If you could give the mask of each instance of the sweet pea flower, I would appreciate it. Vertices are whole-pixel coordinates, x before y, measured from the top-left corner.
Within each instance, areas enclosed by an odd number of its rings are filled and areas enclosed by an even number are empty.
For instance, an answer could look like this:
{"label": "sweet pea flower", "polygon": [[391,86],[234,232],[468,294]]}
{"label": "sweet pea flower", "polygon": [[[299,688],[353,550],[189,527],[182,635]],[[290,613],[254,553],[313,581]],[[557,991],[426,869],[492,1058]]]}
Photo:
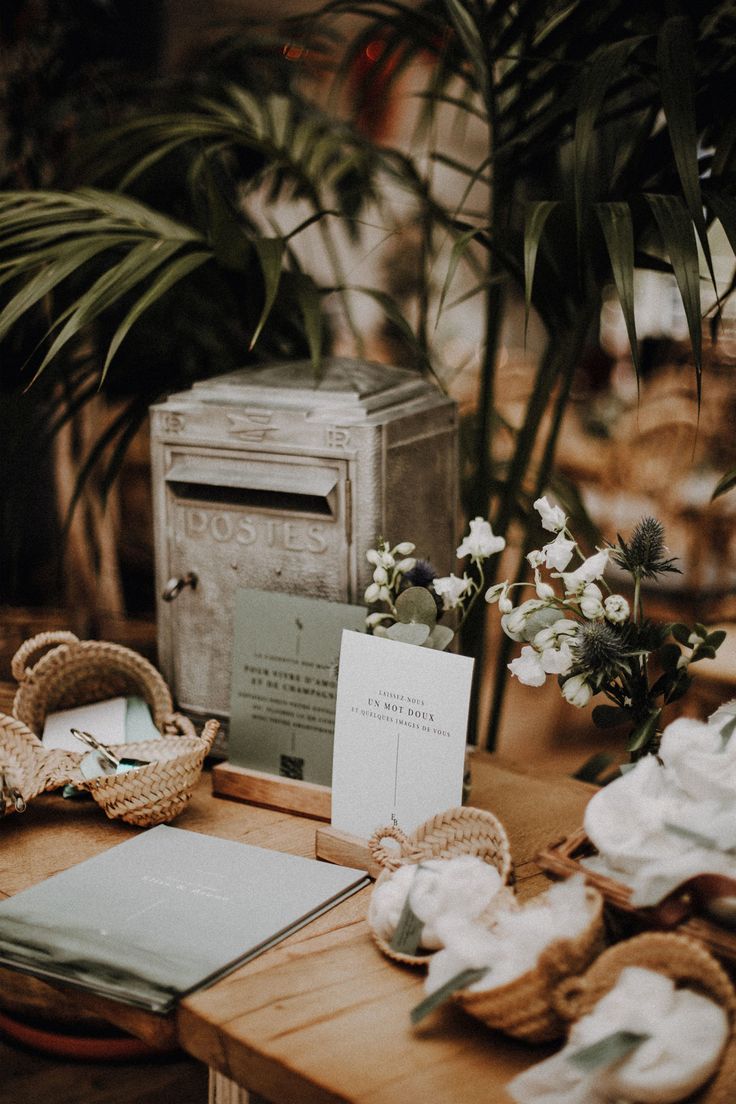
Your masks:
{"label": "sweet pea flower", "polygon": [[379,601],[390,601],[390,589],[385,585],[380,585],[376,582],[372,582],[366,589],[364,595],[364,600],[368,605]]}
{"label": "sweet pea flower", "polygon": [[567,517],[559,506],[552,506],[545,495],[535,501],[533,505],[540,515],[542,527],[547,530],[553,532],[558,532],[566,526]]}
{"label": "sweet pea flower", "polygon": [[505,634],[515,641],[531,641],[540,630],[552,624],[559,619],[559,612],[557,608],[540,599],[528,599],[510,612],[503,615],[501,619],[502,628]]}
{"label": "sweet pea flower", "polygon": [[586,585],[602,578],[607,566],[609,554],[608,550],[604,549],[587,558],[573,573],[560,573],[567,594],[576,594],[583,590]]}
{"label": "sweet pea flower", "polygon": [[460,604],[462,597],[467,594],[472,581],[465,575],[460,579],[452,573],[447,577],[434,579],[432,585],[435,591],[443,599],[443,609],[448,610],[456,609]]}
{"label": "sweet pea flower", "polygon": [[564,533],[560,532],[554,541],[542,547],[541,554],[546,567],[550,570],[562,572],[568,565],[576,547],[575,541],[565,538]]}
{"label": "sweet pea flower", "polygon": [[545,563],[545,557],[544,550],[532,550],[527,554],[526,558],[530,566],[534,569],[538,568]]}
{"label": "sweet pea flower", "polygon": [[408,542],[401,542],[395,546],[394,553],[402,557],[409,556],[415,551],[415,544]]}
{"label": "sweet pea flower", "polygon": [[373,578],[374,582],[380,585],[388,584],[388,573],[386,569],[383,565],[379,565],[374,569]]}
{"label": "sweet pea flower", "polygon": [[533,647],[529,645],[522,648],[521,655],[507,665],[509,670],[522,684],[535,687],[543,685],[546,680],[546,674],[542,665],[540,657]]}
{"label": "sweet pea flower", "polygon": [[604,617],[604,608],[602,600],[602,590],[594,583],[588,583],[583,589],[580,599],[580,609],[583,616],[590,620],[596,620]]}
{"label": "sweet pea flower", "polygon": [[553,599],[555,596],[554,588],[549,584],[542,581],[539,569],[536,569],[534,573],[536,594],[537,594],[538,598],[545,600]]}
{"label": "sweet pea flower", "polygon": [[540,657],[540,661],[543,669],[547,674],[564,675],[568,674],[574,665],[574,657],[571,649],[565,637],[559,637],[554,646],[547,647],[543,650]]}
{"label": "sweet pea flower", "polygon": [[485,594],[485,601],[490,604],[493,604],[498,601],[501,597],[506,595],[508,591],[508,580],[489,587]]}
{"label": "sweet pea flower", "polygon": [[628,601],[621,595],[615,594],[607,596],[604,602],[604,612],[606,619],[613,623],[621,623],[627,620],[630,615],[630,609]]}
{"label": "sweet pea flower", "polygon": [[388,542],[384,542],[380,549],[369,549],[366,553],[366,557],[369,563],[386,568],[393,568],[395,565],[395,558],[390,549]]}
{"label": "sweet pea flower", "polygon": [[416,558],[408,557],[399,561],[396,567],[397,572],[401,574],[406,574],[412,571],[416,565]]}
{"label": "sweet pea flower", "polygon": [[586,680],[583,675],[575,675],[565,681],[561,689],[563,697],[571,704],[579,708],[585,707],[590,700],[593,694],[593,690]]}
{"label": "sweet pea flower", "polygon": [[472,562],[478,562],[504,549],[506,545],[505,538],[494,535],[490,523],[479,516],[470,521],[470,531],[455,552],[459,559],[470,555]]}

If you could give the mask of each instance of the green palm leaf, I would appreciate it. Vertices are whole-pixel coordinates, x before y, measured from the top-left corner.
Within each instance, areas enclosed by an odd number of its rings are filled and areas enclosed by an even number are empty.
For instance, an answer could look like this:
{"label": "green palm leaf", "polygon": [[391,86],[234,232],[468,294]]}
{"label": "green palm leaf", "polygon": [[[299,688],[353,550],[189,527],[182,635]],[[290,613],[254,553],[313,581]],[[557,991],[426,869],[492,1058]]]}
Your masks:
{"label": "green palm leaf", "polygon": [[529,204],[527,208],[524,233],[524,263],[525,285],[525,336],[527,331],[532,295],[537,256],[541,239],[546,222],[552,212],[560,203],[556,200],[544,200]]}
{"label": "green palm leaf", "polygon": [[696,229],[707,263],[714,289],[718,293],[703,211],[698,164],[698,138],[695,113],[694,90],[693,44],[690,21],[682,16],[674,16],[664,21],[660,32],[657,50],[657,63],[662,101],[678,173],[689,213]]}
{"label": "green palm leaf", "polygon": [[641,372],[634,308],[634,238],[633,223],[630,208],[626,202],[597,203],[596,210],[606,243],[616,287],[623,312],[633,360],[638,380]]}
{"label": "green palm leaf", "polygon": [[665,246],[682,299],[692,345],[695,366],[698,400],[700,404],[702,377],[701,344],[702,338],[699,259],[694,227],[684,203],[678,196],[647,194],[646,198],[651,206]]}

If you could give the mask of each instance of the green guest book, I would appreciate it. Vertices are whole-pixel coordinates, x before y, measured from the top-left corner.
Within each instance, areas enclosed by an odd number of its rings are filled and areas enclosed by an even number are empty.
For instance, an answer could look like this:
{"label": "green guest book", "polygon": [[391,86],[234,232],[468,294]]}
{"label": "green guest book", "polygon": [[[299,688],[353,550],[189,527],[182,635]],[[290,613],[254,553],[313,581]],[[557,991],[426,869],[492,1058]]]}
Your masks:
{"label": "green guest book", "polygon": [[213,982],[264,951],[370,882],[365,872],[160,825],[56,875],[0,903],[0,963],[38,977],[63,982],[135,1006],[162,1013],[169,1011],[180,997]]}

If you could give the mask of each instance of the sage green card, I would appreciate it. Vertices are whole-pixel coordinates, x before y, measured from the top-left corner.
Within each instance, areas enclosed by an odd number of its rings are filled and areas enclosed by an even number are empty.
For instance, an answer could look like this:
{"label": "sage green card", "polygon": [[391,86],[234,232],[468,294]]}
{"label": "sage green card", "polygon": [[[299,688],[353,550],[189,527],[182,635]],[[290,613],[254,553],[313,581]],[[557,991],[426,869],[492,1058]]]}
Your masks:
{"label": "sage green card", "polygon": [[337,669],[343,628],[364,631],[366,610],[362,607],[281,593],[238,588],[235,599],[234,622],[234,652],[228,754],[231,763],[276,775],[331,785],[332,767]]}

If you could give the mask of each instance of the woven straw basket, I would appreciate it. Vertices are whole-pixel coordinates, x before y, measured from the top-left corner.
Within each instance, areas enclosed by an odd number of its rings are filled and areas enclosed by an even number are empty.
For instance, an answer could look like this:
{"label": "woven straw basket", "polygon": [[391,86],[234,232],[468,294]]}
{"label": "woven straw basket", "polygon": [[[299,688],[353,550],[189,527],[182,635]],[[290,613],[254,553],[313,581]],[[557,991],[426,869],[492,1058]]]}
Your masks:
{"label": "woven straw basket", "polygon": [[[27,802],[44,791],[70,784],[88,791],[109,817],[146,828],[173,819],[187,804],[219,726],[216,721],[209,721],[198,738],[190,720],[174,711],[170,693],[160,674],[143,657],[119,645],[94,641],[80,641],[71,633],[43,633],[24,643],[13,658],[12,670],[19,684],[11,717],[0,714],[0,763]],[[44,748],[39,738],[47,713],[131,693],[145,698],[162,738],[134,743],[135,757],[150,760],[146,765],[121,774],[84,779],[79,766],[88,751],[72,752]],[[131,754],[132,744],[109,746],[117,755]]]}
{"label": "woven straw basket", "polygon": [[556,940],[544,949],[533,969],[504,985],[481,991],[464,990],[456,994],[454,999],[464,1010],[490,1027],[511,1036],[533,1042],[545,1042],[560,1038],[565,1034],[566,1022],[560,1015],[555,1003],[555,994],[562,980],[586,969],[600,952],[604,944],[603,911],[603,899],[596,890],[588,888],[586,894],[591,910],[591,919],[586,928],[574,938]]}
{"label": "woven straw basket", "polygon": [[555,995],[555,1004],[561,1017],[571,1023],[589,1013],[603,996],[613,988],[623,968],[630,966],[648,968],[670,977],[681,987],[691,988],[713,999],[727,1011],[731,1027],[731,1034],[717,1073],[702,1090],[686,1098],[689,1104],[732,1104],[736,1098],[736,990],[723,968],[701,943],[680,934],[647,932],[612,947],[605,951],[582,977],[567,978],[559,987]]}
{"label": "woven straw basket", "polygon": [[[389,879],[394,871],[403,865],[414,864],[430,859],[452,858],[461,855],[476,855],[497,869],[504,884],[508,886],[512,879],[512,862],[508,839],[503,825],[491,812],[471,807],[460,807],[450,809],[423,823],[408,837],[398,828],[390,826],[377,830],[369,841],[369,847],[375,860],[383,869],[377,881],[377,885]],[[425,966],[433,952],[429,951],[414,955],[395,952],[383,938],[371,928],[371,935],[382,952],[397,962],[412,966]],[[500,891],[482,919],[486,923],[492,922],[492,916],[503,899],[505,905],[514,900],[511,888]],[[399,849],[386,847],[385,839],[393,839],[399,843]]]}

